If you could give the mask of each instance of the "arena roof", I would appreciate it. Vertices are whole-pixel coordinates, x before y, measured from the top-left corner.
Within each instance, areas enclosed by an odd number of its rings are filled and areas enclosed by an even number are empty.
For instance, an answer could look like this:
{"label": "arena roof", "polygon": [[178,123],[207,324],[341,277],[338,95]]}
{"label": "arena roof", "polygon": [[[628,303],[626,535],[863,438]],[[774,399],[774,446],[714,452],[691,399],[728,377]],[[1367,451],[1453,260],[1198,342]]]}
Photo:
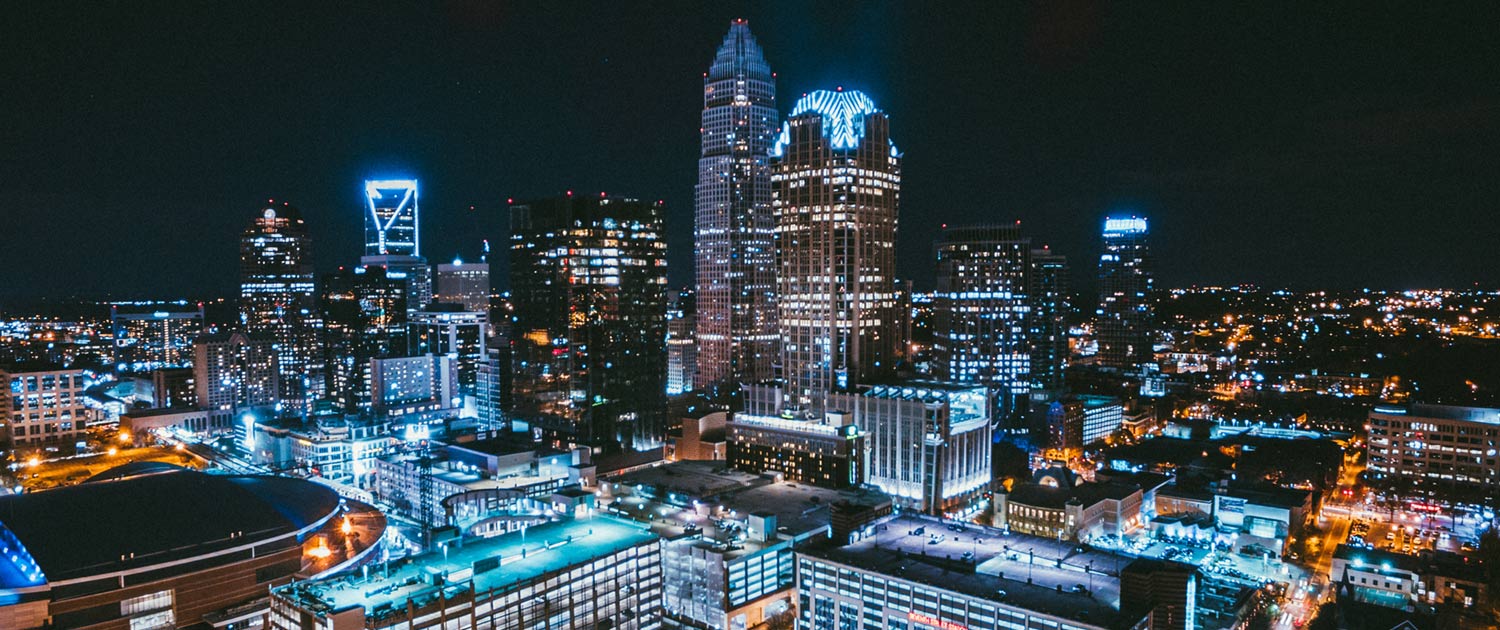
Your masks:
{"label": "arena roof", "polygon": [[[133,570],[258,543],[298,533],[335,515],[341,499],[329,488],[302,480],[278,477],[209,475],[186,469],[129,465],[99,475],[84,484],[36,493],[0,497],[0,530],[8,530],[40,568],[48,584],[106,573]],[[5,578],[6,573],[0,570],[0,588],[16,588],[36,585]]]}

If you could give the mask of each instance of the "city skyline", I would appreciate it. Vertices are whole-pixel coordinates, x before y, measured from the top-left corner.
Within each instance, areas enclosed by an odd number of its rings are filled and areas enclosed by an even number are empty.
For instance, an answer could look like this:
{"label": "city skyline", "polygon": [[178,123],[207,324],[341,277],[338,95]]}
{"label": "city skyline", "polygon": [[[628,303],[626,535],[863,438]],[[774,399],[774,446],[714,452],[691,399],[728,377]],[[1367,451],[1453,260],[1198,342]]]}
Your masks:
{"label": "city skyline", "polygon": [[[1472,30],[1438,15],[1412,15],[1405,21],[1451,28],[1445,43],[1404,38],[1395,18],[1350,23],[1337,41],[1242,58],[1234,51],[1279,20],[1269,9],[1233,14],[1201,8],[1157,25],[1126,8],[1075,12],[990,8],[985,20],[921,14],[910,7],[763,6],[742,13],[704,9],[665,16],[602,8],[587,22],[599,37],[525,73],[491,66],[502,57],[531,61],[515,25],[530,20],[560,32],[580,29],[575,15],[475,10],[353,17],[365,27],[405,20],[417,25],[408,42],[365,63],[324,48],[313,35],[334,16],[312,14],[279,32],[286,42],[277,53],[255,46],[253,36],[274,27],[252,17],[215,11],[184,17],[188,39],[229,21],[245,31],[241,37],[196,43],[233,56],[177,61],[152,45],[123,39],[109,61],[58,53],[39,57],[14,103],[21,121],[4,163],[20,182],[11,228],[24,237],[3,255],[7,268],[27,270],[0,289],[0,299],[30,299],[61,283],[80,295],[230,296],[233,262],[208,238],[192,239],[166,226],[192,217],[196,234],[233,234],[243,214],[272,197],[302,206],[318,249],[317,270],[328,271],[358,254],[360,179],[409,177],[423,181],[424,226],[432,260],[478,257],[479,235],[504,239],[503,200],[587,189],[664,199],[673,287],[692,284],[692,172],[684,164],[697,151],[692,125],[703,105],[691,86],[731,18],[748,19],[778,76],[783,108],[802,93],[833,84],[866,91],[904,124],[904,147],[924,158],[908,170],[907,220],[899,235],[898,276],[931,288],[928,254],[941,222],[1022,220],[1028,232],[1060,253],[1077,257],[1098,249],[1097,221],[1112,211],[1147,215],[1161,225],[1162,285],[1254,283],[1269,286],[1461,287],[1488,281],[1482,241],[1463,225],[1482,220],[1495,183],[1475,175],[1494,159],[1494,100],[1477,88],[1492,68],[1444,63],[1455,49],[1460,60],[1485,58]],[[86,224],[119,221],[123,225],[76,234],[78,250],[119,256],[126,241],[177,254],[102,274],[87,273],[89,256],[59,257],[46,238],[53,222]],[[63,24],[40,11],[20,17],[39,26],[16,43],[45,45],[93,31],[109,18],[106,10]],[[274,85],[299,93],[345,96],[356,85],[397,85],[416,76],[427,91],[408,95],[375,88],[340,107],[272,96]],[[180,78],[206,72],[238,79],[231,104]],[[590,95],[599,91],[627,96],[616,126]],[[233,156],[184,143],[194,130],[208,130]],[[139,70],[139,86],[108,78],[120,62]],[[645,45],[629,34],[659,30],[684,34]],[[141,108],[154,99],[173,104],[180,121]],[[105,37],[126,37],[144,25],[125,19]],[[1112,99],[1097,112],[1083,95],[1107,89]],[[1415,224],[1407,217],[1434,210],[1450,220]],[[1372,44],[1393,33],[1404,47],[1393,53]],[[968,142],[987,143],[983,160],[965,159]],[[1075,267],[1075,285],[1085,294],[1094,280]],[[1196,235],[1207,232],[1239,237],[1211,245]],[[973,124],[953,125],[938,113],[958,112]],[[125,159],[123,149],[152,147],[143,159]],[[1193,51],[1180,69],[1157,63]],[[60,91],[49,76],[78,76]],[[76,185],[61,185],[72,172],[91,174]],[[1303,29],[1316,33],[1333,25],[1315,19]],[[390,73],[390,82],[367,82],[377,70]],[[61,135],[57,116],[67,116],[73,128]],[[1223,64],[1247,64],[1242,72],[1222,73]],[[1214,37],[1186,28],[1198,19]],[[940,54],[938,42],[962,42]],[[1403,264],[1382,265],[1393,252]]]}

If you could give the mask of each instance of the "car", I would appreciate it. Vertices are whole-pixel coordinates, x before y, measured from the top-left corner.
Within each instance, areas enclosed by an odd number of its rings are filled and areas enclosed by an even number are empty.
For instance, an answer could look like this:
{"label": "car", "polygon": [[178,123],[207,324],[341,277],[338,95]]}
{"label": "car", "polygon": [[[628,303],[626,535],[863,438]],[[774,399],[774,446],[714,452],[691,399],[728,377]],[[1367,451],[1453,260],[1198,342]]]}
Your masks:
{"label": "car", "polygon": [[1394,531],[1387,533],[1385,538],[1389,541],[1394,540],[1396,535]]}

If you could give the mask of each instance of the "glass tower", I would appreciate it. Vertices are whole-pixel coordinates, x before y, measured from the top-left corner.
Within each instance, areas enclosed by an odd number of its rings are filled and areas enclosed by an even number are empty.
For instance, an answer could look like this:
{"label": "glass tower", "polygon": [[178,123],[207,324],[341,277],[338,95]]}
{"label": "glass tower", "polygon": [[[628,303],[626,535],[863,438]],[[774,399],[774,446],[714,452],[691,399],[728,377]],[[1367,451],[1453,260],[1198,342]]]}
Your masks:
{"label": "glass tower", "polygon": [[1132,217],[1106,218],[1103,233],[1104,249],[1099,262],[1099,303],[1096,313],[1094,334],[1098,345],[1098,361],[1101,366],[1123,369],[1134,367],[1152,359],[1151,328],[1153,316],[1151,293],[1153,286],[1152,259],[1148,241],[1148,226],[1146,218]]}
{"label": "glass tower", "polygon": [[281,402],[294,409],[305,410],[321,392],[323,363],[318,342],[319,315],[315,287],[315,274],[311,259],[311,243],[300,211],[284,203],[279,206],[268,206],[257,215],[240,239],[240,321],[247,333],[272,338],[277,350],[280,373],[279,384]]}
{"label": "glass tower", "polygon": [[770,209],[771,187],[767,160],[777,125],[774,76],[745,20],[734,20],[705,77],[698,182],[695,191],[696,337],[700,359],[694,384],[699,388],[718,383],[754,382],[771,378],[777,347],[774,252],[775,221]]}
{"label": "glass tower", "polygon": [[399,180],[365,180],[366,214],[364,218],[365,232],[365,256],[420,256],[419,243],[419,226],[418,188],[416,180],[403,179]]}
{"label": "glass tower", "polygon": [[773,148],[771,159],[776,246],[779,326],[782,338],[781,367],[788,406],[819,415],[829,391],[851,387],[877,373],[892,370],[897,356],[899,310],[894,279],[895,245],[900,177],[900,154],[890,139],[888,117],[861,91],[816,91],[799,100]]}
{"label": "glass tower", "polygon": [[544,440],[555,447],[585,445],[639,452],[661,447],[665,439],[666,396],[665,392],[667,309],[665,241],[662,204],[615,197],[570,196],[514,205],[511,209],[511,287],[515,296],[511,330],[515,414],[541,431]]}

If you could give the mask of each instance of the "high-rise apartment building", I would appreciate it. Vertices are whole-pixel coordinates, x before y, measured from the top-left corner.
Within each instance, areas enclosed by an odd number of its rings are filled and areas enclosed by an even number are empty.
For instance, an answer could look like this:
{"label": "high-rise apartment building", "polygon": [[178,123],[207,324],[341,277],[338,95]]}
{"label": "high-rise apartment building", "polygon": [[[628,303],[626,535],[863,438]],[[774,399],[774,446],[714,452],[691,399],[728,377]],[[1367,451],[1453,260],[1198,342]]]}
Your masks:
{"label": "high-rise apartment building", "polygon": [[237,332],[202,335],[194,343],[194,377],[198,406],[205,409],[228,410],[275,408],[280,399],[280,379],[279,353],[274,340],[270,337],[252,336]]}
{"label": "high-rise apartment building", "polygon": [[365,248],[361,265],[385,267],[388,277],[403,281],[406,295],[407,309],[412,312],[423,307],[432,299],[432,271],[420,250],[419,203],[418,182],[411,179],[365,180]]}
{"label": "high-rise apartment building", "polygon": [[767,161],[778,123],[774,76],[745,20],[734,20],[704,79],[699,177],[695,192],[695,268],[698,300],[695,330],[703,359],[695,380],[696,388],[719,383],[754,382],[772,377],[778,342],[774,242],[776,223],[771,210],[771,184]]}
{"label": "high-rise apartment building", "polygon": [[246,332],[274,339],[279,354],[281,399],[289,408],[307,409],[314,397],[321,395],[322,353],[319,347],[315,276],[311,258],[311,243],[300,211],[285,203],[264,207],[240,238],[240,322]]}
{"label": "high-rise apartment building", "polygon": [[434,300],[441,302],[460,304],[466,311],[488,313],[490,309],[490,267],[487,262],[469,263],[456,259],[452,264],[438,264],[435,278]]}
{"label": "high-rise apartment building", "polygon": [[667,367],[666,390],[670,397],[690,392],[694,387],[694,378],[697,367],[697,348],[694,328],[695,320],[695,293],[690,289],[685,289],[671,296],[667,316]]}
{"label": "high-rise apartment building", "polygon": [[384,267],[356,267],[325,276],[320,306],[324,329],[326,376],[326,395],[337,402],[347,413],[367,408],[370,402],[370,359],[406,355],[406,287],[401,280],[389,277]]}
{"label": "high-rise apartment building", "polygon": [[118,370],[142,372],[165,367],[188,367],[192,365],[193,340],[204,331],[204,304],[168,303],[120,303],[111,306],[111,314],[115,363]]}
{"label": "high-rise apartment building", "polygon": [[1098,362],[1101,366],[1127,370],[1152,359],[1153,291],[1153,261],[1148,241],[1148,223],[1144,217],[1107,217],[1103,232],[1104,250],[1099,261],[1099,303],[1096,312],[1094,335],[1098,346]]}
{"label": "high-rise apartment building", "polygon": [[936,241],[937,287],[933,295],[934,323],[933,374],[941,380],[987,384],[996,392],[1000,411],[1005,415],[1023,403],[1030,391],[1031,327],[1031,242],[1021,235],[1020,224],[946,228]]}
{"label": "high-rise apartment building", "polygon": [[582,444],[641,451],[661,447],[665,436],[666,310],[666,252],[662,204],[602,195],[598,196],[568,196],[515,205],[511,208],[511,288],[516,297],[512,318],[513,386],[516,416],[542,430],[545,440],[555,445]]}
{"label": "high-rise apartment building", "polygon": [[900,155],[890,137],[888,117],[861,91],[815,91],[798,101],[772,150],[772,205],[775,216],[779,327],[782,335],[781,368],[789,404],[815,415],[822,411],[828,392],[853,386],[879,372],[892,370],[897,357],[897,297],[895,285],[895,246],[900,178]]}

